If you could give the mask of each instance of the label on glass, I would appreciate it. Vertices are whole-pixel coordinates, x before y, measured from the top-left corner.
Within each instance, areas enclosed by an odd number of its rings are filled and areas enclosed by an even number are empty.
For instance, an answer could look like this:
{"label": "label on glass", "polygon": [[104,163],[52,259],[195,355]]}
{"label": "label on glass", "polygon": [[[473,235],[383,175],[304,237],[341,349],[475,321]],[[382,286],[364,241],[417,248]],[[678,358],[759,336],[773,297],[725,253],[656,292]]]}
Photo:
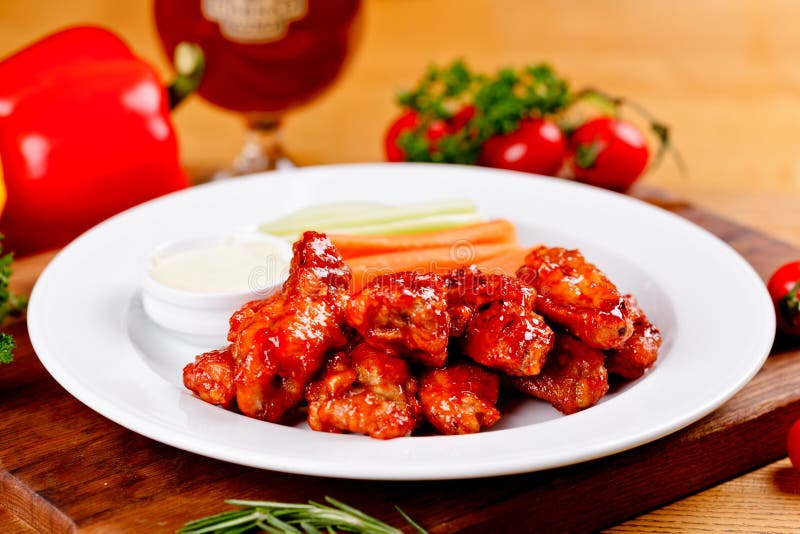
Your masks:
{"label": "label on glass", "polygon": [[290,22],[302,18],[307,12],[307,0],[202,0],[201,5],[202,12],[204,17],[219,24],[221,32],[229,40],[245,43],[260,43],[278,40],[284,36]]}

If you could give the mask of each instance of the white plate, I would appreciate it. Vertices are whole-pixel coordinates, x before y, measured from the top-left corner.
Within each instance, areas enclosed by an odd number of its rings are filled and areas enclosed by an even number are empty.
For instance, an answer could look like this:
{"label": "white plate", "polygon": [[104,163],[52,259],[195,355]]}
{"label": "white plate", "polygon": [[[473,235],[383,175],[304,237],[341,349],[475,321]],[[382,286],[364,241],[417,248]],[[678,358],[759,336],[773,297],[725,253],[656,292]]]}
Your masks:
{"label": "white plate", "polygon": [[[64,249],[43,272],[31,296],[28,323],[31,340],[42,363],[63,387],[91,408],[127,428],[164,443],[207,456],[249,466],[303,474],[368,479],[420,480],[477,477],[532,471],[580,462],[628,449],[671,433],[708,414],[739,390],[759,370],[773,342],[774,313],[763,283],[750,266],[726,244],[681,218],[628,197],[564,181],[472,167],[425,165],[375,164],[305,168],[215,183],[164,197],[127,211],[93,228]],[[665,337],[659,361],[646,376],[606,396],[596,407],[565,417],[543,402],[532,400],[516,403],[493,430],[474,435],[412,437],[381,441],[358,435],[337,435],[266,423],[219,409],[194,398],[181,384],[181,367],[203,348],[172,337],[148,321],[140,309],[140,284],[147,254],[161,241],[218,233],[271,218],[310,204],[341,201],[376,201],[400,203],[468,196],[489,216],[506,217],[516,224],[522,242],[578,247],[613,279],[622,291],[632,292]]]}

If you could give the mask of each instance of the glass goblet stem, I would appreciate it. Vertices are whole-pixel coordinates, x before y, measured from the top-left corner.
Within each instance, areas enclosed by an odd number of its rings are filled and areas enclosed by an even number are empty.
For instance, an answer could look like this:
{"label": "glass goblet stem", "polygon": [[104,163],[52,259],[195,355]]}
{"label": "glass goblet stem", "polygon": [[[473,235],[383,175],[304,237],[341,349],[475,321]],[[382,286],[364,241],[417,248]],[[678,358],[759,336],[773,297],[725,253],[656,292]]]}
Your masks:
{"label": "glass goblet stem", "polygon": [[245,133],[245,143],[233,163],[233,175],[240,175],[294,166],[284,152],[281,140],[280,130],[281,118],[277,116],[259,116],[247,116],[247,129]]}

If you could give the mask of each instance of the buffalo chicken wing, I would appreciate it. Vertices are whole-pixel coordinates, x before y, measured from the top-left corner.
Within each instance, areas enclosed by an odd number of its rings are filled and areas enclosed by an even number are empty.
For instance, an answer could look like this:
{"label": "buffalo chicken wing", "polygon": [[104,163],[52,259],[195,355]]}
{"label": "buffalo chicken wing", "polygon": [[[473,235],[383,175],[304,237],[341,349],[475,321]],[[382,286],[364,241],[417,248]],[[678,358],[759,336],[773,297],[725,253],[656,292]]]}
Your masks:
{"label": "buffalo chicken wing", "polygon": [[660,332],[647,318],[636,302],[633,296],[627,294],[626,299],[628,307],[631,311],[634,327],[633,333],[623,346],[615,350],[608,351],[605,365],[608,371],[625,379],[632,380],[639,378],[655,363],[662,340]]}
{"label": "buffalo chicken wing", "polygon": [[452,315],[459,317],[455,330],[451,330],[451,335],[461,336],[461,347],[464,354],[481,364],[515,376],[531,376],[539,373],[553,344],[554,334],[541,316],[534,312],[535,289],[523,285],[516,279],[500,274],[483,274],[474,268],[466,269],[462,268],[452,272],[448,278],[448,305]]}
{"label": "buffalo chicken wing", "polygon": [[401,272],[379,276],[348,301],[345,313],[346,322],[357,330],[366,342],[376,348],[398,352],[425,365],[439,367],[446,363],[450,326],[450,318],[447,312],[446,287],[444,280],[434,273],[419,274],[412,272]]}
{"label": "buffalo chicken wing", "polygon": [[232,405],[236,394],[234,382],[234,362],[230,346],[224,349],[211,351],[196,357],[194,362],[187,364],[183,370],[183,381],[186,387],[206,402],[227,408]]}
{"label": "buffalo chicken wing", "polygon": [[419,397],[425,417],[442,434],[458,434],[477,433],[483,428],[492,427],[500,418],[500,413],[496,407],[499,390],[499,380],[498,376],[472,363],[460,362],[436,369],[427,369],[421,374]]}
{"label": "buffalo chicken wing", "polygon": [[564,414],[571,414],[596,404],[608,390],[608,374],[604,364],[605,359],[603,353],[568,335],[558,335],[555,347],[541,373],[537,376],[512,378],[511,382],[514,387],[524,393],[547,401]]}
{"label": "buffalo chicken wing", "polygon": [[387,439],[411,434],[417,424],[420,412],[420,407],[416,397],[417,381],[411,374],[405,361],[386,352],[362,343],[349,352],[339,352],[331,358],[321,379],[311,384],[306,395],[308,402],[308,423],[311,428],[318,431],[335,432],[347,431],[364,434],[380,439]]}
{"label": "buffalo chicken wing", "polygon": [[586,261],[580,251],[540,246],[532,250],[525,258],[525,265],[518,270],[517,277],[537,290],[536,310],[548,319],[565,328],[589,346],[600,349],[613,349],[621,347],[633,332],[633,324],[625,300],[611,281],[594,265]]}

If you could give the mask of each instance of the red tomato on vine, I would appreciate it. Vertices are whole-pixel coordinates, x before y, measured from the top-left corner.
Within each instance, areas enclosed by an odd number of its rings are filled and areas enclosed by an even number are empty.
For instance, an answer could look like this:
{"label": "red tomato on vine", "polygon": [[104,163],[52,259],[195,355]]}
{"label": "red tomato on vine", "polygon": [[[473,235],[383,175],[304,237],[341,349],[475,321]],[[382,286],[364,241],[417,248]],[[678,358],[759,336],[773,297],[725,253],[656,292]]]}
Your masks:
{"label": "red tomato on vine", "polygon": [[643,133],[631,123],[612,117],[601,117],[589,121],[575,130],[570,138],[569,147],[572,170],[576,179],[589,184],[617,191],[625,191],[643,174],[649,159],[649,150]]}

